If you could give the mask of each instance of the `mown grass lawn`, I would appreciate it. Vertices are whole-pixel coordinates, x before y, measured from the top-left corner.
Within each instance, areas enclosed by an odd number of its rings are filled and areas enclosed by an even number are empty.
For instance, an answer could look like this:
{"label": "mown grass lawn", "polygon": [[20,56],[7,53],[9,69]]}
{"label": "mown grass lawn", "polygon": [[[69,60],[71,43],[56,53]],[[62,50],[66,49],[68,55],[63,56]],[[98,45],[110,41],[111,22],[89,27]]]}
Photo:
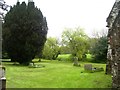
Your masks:
{"label": "mown grass lawn", "polygon": [[[81,67],[76,67],[70,62],[58,61],[42,60],[42,62],[38,62],[34,64],[38,64],[45,65],[45,67],[41,68],[30,68],[27,66],[25,66],[13,65],[13,63],[7,62],[3,62],[3,65],[6,66],[6,72],[7,84],[7,88],[107,88],[111,86],[111,77],[110,75],[106,75],[104,71],[100,72],[90,73],[84,72],[84,66],[85,62],[83,62],[81,63]],[[96,63],[92,64],[95,66],[104,67],[105,70],[105,64],[94,64]]]}

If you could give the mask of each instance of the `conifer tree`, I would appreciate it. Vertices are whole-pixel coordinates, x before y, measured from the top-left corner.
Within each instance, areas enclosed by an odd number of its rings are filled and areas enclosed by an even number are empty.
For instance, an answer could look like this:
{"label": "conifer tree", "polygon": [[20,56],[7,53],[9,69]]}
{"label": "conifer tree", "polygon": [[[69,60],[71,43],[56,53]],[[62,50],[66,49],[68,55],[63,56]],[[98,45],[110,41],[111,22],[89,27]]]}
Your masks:
{"label": "conifer tree", "polygon": [[43,47],[46,40],[47,30],[48,30],[47,25],[46,19],[43,15],[41,11],[36,6],[35,8],[34,2],[28,2],[28,4],[27,6],[25,2],[22,2],[20,5],[20,2],[16,2],[18,3],[9,9],[11,10],[6,14],[5,19],[3,26],[3,42],[6,52],[7,50],[8,55],[11,59],[11,61],[18,62],[21,64],[23,64],[27,65],[34,59],[35,55],[42,52]]}

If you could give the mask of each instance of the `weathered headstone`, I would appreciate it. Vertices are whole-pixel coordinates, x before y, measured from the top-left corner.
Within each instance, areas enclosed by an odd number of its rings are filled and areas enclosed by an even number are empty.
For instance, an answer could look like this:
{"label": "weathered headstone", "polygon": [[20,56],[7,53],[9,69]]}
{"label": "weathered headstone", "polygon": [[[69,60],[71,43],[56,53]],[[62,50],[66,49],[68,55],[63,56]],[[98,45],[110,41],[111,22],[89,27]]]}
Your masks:
{"label": "weathered headstone", "polygon": [[29,63],[29,68],[39,68],[46,67],[44,65],[34,64],[34,61],[33,63]]}
{"label": "weathered headstone", "polygon": [[30,68],[31,67],[34,66],[34,63],[29,63]]}
{"label": "weathered headstone", "polygon": [[92,64],[85,64],[84,66],[84,70],[87,71],[92,71]]}
{"label": "weathered headstone", "polygon": [[74,61],[73,65],[76,66],[80,66],[79,62],[78,61],[78,57],[75,56],[73,59]]}

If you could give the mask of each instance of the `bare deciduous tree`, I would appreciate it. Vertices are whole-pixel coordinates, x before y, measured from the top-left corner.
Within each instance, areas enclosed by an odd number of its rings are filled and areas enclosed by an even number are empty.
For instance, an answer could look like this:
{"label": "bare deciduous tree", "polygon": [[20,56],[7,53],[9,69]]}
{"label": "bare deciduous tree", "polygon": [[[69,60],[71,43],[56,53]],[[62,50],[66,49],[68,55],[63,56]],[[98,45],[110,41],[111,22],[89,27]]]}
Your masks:
{"label": "bare deciduous tree", "polygon": [[11,6],[7,5],[5,1],[4,0],[0,0],[0,18],[1,20],[4,16],[4,11],[8,11],[7,8]]}

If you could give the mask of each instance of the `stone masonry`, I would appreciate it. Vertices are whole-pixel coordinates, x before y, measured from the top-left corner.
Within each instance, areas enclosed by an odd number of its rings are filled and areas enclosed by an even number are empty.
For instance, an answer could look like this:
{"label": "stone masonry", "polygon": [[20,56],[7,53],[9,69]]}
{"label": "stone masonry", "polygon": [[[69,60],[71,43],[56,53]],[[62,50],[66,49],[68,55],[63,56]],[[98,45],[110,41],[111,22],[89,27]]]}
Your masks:
{"label": "stone masonry", "polygon": [[120,89],[120,0],[116,0],[116,1],[107,19],[108,35],[108,50],[107,57],[108,61],[106,67],[106,73],[108,74],[112,74],[112,86],[113,88],[117,88]]}

